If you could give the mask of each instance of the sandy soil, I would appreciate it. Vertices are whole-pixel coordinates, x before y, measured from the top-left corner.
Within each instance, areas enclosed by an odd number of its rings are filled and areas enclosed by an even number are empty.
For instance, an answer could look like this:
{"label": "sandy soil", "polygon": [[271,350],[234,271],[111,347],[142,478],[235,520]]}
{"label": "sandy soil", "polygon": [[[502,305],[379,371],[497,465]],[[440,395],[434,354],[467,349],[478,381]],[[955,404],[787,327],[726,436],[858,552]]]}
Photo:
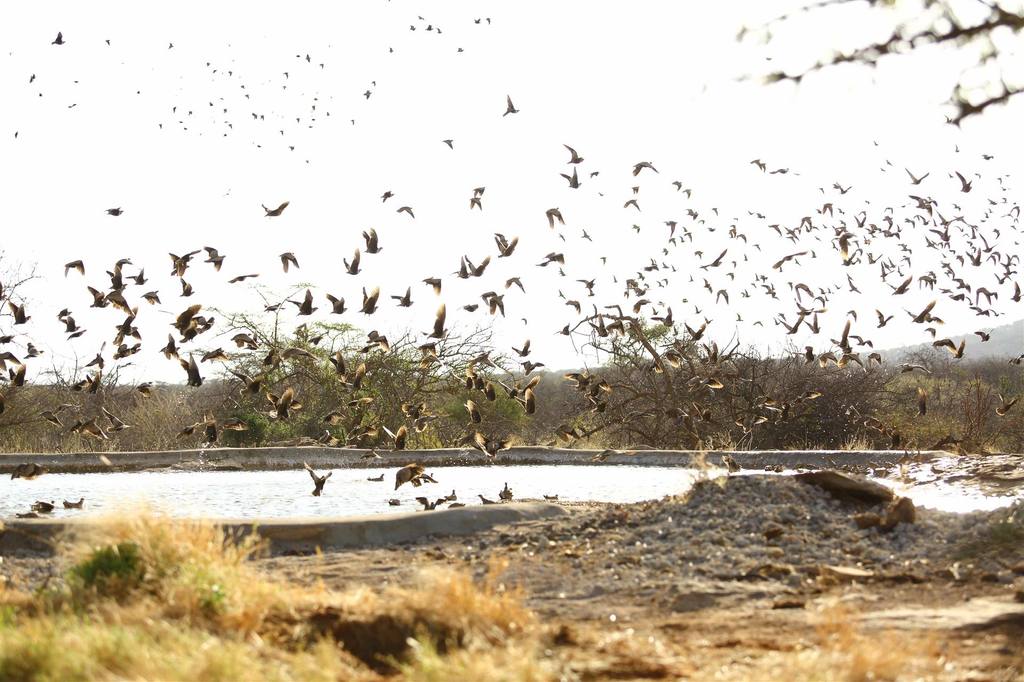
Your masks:
{"label": "sandy soil", "polygon": [[[1024,546],[994,558],[956,560],[944,550],[916,560],[876,562],[869,576],[853,581],[818,565],[794,563],[784,538],[761,539],[764,546],[724,552],[736,561],[688,562],[680,548],[642,550],[640,537],[650,536],[652,520],[685,502],[667,501],[638,505],[580,505],[567,518],[522,524],[480,536],[433,540],[398,547],[298,556],[278,556],[258,560],[262,570],[298,583],[338,588],[356,585],[410,584],[420,568],[445,565],[479,574],[499,569],[507,587],[520,590],[527,604],[563,638],[582,677],[592,679],[775,679],[784,675],[796,679],[1024,679],[1024,563]],[[740,557],[760,555],[763,550],[776,559],[753,570]],[[899,544],[901,540],[860,530],[868,541]],[[838,520],[853,509],[826,503]],[[926,518],[932,528],[943,516]],[[659,561],[667,556],[681,565]]]}
{"label": "sandy soil", "polygon": [[[256,558],[258,569],[298,584],[343,589],[355,586],[413,585],[420,569],[441,565],[481,575],[497,572],[506,588],[517,590],[554,635],[552,642],[580,679],[868,680],[873,679],[1024,680],[1024,542],[964,554],[964,546],[1000,517],[955,515],[919,510],[916,523],[888,532],[858,529],[852,519],[865,505],[838,501],[815,486],[765,477],[743,477],[724,483],[708,482],[689,496],[633,505],[577,504],[567,516],[503,527],[473,536],[429,539],[390,547]],[[23,590],[60,577],[53,559],[39,556],[1,556],[0,574]]]}
{"label": "sandy soil", "polygon": [[[905,657],[894,668],[909,679],[988,680],[1024,680],[1024,614],[991,616],[982,608],[989,600],[1009,607],[1013,598],[1007,587],[977,580],[963,582],[935,579],[915,583],[897,575],[854,585],[815,579],[796,589],[780,586],[777,581],[705,581],[668,594],[652,590],[641,582],[625,581],[611,589],[589,585],[565,559],[516,546],[463,558],[463,543],[304,557],[278,557],[261,561],[262,569],[302,584],[336,587],[366,584],[408,583],[419,568],[432,565],[469,566],[482,572],[499,557],[507,559],[506,582],[523,591],[526,602],[550,627],[567,633],[567,645],[578,649],[571,656],[589,679],[712,679],[765,680],[796,671],[795,679],[820,679],[823,671],[837,672],[834,679],[859,679],[850,656],[876,657],[894,643]],[[952,603],[963,607],[942,623],[936,620]],[[895,623],[884,615],[896,607],[906,611]]]}

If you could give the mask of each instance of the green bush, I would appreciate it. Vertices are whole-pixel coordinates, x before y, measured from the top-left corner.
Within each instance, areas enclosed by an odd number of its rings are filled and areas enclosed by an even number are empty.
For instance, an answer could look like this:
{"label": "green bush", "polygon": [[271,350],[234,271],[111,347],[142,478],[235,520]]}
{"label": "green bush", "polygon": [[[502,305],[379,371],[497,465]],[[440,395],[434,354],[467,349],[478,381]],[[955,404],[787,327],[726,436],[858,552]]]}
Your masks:
{"label": "green bush", "polygon": [[101,594],[117,594],[136,587],[141,583],[145,570],[138,545],[131,542],[122,542],[115,545],[109,545],[96,548],[86,559],[72,567],[71,576],[87,589],[94,589]]}

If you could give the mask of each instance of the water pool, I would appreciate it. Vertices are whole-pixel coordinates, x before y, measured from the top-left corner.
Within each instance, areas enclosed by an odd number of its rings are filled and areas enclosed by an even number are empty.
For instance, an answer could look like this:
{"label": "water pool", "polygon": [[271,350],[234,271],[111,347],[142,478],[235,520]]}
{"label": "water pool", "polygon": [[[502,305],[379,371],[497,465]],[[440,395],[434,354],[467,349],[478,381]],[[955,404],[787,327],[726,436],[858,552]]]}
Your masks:
{"label": "water pool", "polygon": [[[479,494],[496,501],[506,481],[517,499],[557,495],[561,501],[635,502],[685,492],[699,476],[697,470],[675,467],[549,465],[497,467],[440,467],[426,470],[439,482],[415,488],[408,483],[394,490],[395,469],[334,469],[321,497],[312,497],[313,483],[305,470],[263,471],[173,471],[88,474],[47,474],[32,481],[0,479],[0,519],[27,511],[35,500],[52,501],[58,506],[52,518],[91,513],[145,503],[157,511],[184,517],[258,518],[300,516],[339,516],[411,511],[417,508],[417,495],[435,499],[455,492],[460,502],[480,505]],[[76,501],[85,496],[84,510],[64,510],[62,500]],[[389,506],[388,499],[400,499],[400,506]],[[382,482],[368,481],[368,477],[385,476]]]}
{"label": "water pool", "polygon": [[[479,493],[495,501],[506,481],[518,499],[558,495],[559,501],[638,502],[686,492],[699,477],[725,475],[724,469],[698,470],[680,467],[612,465],[598,466],[562,465],[523,465],[427,468],[439,483],[415,488],[408,484],[394,490],[394,469],[335,469],[321,497],[312,497],[313,482],[304,470],[246,471],[156,471],[89,474],[47,474],[35,480],[0,478],[0,518],[12,518],[17,513],[27,512],[35,500],[52,501],[57,507],[51,518],[93,514],[145,504],[156,511],[182,517],[265,518],[362,515],[417,510],[416,496],[424,496],[432,500],[455,492],[460,502],[480,505]],[[949,511],[987,510],[1005,506],[1024,496],[1024,489],[1019,488],[1003,495],[986,494],[970,486],[927,479],[921,467],[900,481],[876,478],[922,506]],[[62,500],[75,501],[85,496],[84,510],[64,510]],[[399,507],[387,504],[390,498],[401,500]],[[367,480],[384,474],[381,482]],[[748,469],[743,475],[764,473]]]}

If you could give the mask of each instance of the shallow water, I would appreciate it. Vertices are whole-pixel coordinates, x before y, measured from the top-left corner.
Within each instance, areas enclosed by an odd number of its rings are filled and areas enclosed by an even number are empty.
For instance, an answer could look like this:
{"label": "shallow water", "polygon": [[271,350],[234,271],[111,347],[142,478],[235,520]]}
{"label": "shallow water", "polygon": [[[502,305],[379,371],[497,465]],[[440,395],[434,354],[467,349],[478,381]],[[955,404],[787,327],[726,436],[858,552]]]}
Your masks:
{"label": "shallow water", "polygon": [[[497,501],[499,491],[507,481],[518,500],[558,494],[560,501],[638,502],[686,492],[700,475],[696,470],[678,467],[626,466],[525,465],[484,467],[439,467],[429,470],[439,482],[414,489],[409,483],[394,491],[394,469],[335,469],[321,497],[310,496],[314,484],[303,470],[267,471],[174,471],[91,474],[48,474],[32,481],[0,479],[0,518],[10,518],[19,512],[26,512],[35,500],[53,501],[58,507],[52,518],[95,513],[145,503],[157,511],[180,517],[254,518],[358,515],[417,510],[416,496],[424,496],[432,500],[455,491],[460,502],[479,505],[478,493]],[[913,484],[915,475],[902,482],[877,479],[923,506],[948,511],[987,510],[1009,505],[1024,494],[1020,489],[1007,496],[987,496],[969,486],[940,483]],[[86,497],[85,510],[63,510],[62,500],[75,500]],[[703,475],[715,477],[726,472],[714,468]],[[387,505],[390,498],[400,499],[400,507]],[[384,473],[382,483],[366,480]],[[764,473],[751,470],[743,474]]]}
{"label": "shallow water", "polygon": [[[892,472],[893,478],[877,478],[879,482],[892,488],[896,494],[909,497],[919,506],[957,512],[978,511],[989,511],[1010,505],[1016,500],[1024,499],[1024,486],[1011,484],[1003,485],[990,481],[984,483],[974,480],[964,482],[961,475],[964,470],[956,457],[950,458],[937,458],[928,462],[912,464]],[[935,470],[942,470],[945,475],[936,475]]]}
{"label": "shallow water", "polygon": [[[57,509],[52,517],[98,512],[145,501],[156,510],[176,516],[238,518],[356,515],[408,511],[418,508],[415,498],[421,495],[433,500],[456,491],[460,503],[480,504],[478,493],[496,501],[506,481],[518,499],[558,494],[560,501],[633,502],[686,492],[698,475],[694,469],[666,467],[608,466],[516,466],[512,467],[440,467],[428,470],[439,482],[415,488],[408,484],[394,490],[395,469],[335,469],[321,497],[312,497],[313,483],[304,470],[188,472],[181,471],[90,474],[48,474],[31,481],[0,479],[0,518],[27,511],[35,500],[54,501],[60,508],[63,500],[77,501],[83,495],[86,499],[84,511]],[[402,501],[398,508],[387,504],[391,497]],[[383,483],[366,480],[384,474]]]}

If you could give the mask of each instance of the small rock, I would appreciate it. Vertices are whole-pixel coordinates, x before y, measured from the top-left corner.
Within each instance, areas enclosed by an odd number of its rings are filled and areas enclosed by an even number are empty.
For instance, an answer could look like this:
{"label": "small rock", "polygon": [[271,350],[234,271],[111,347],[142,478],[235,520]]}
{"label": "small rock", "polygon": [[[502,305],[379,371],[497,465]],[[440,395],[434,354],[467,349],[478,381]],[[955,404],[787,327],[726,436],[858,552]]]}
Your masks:
{"label": "small rock", "polygon": [[717,603],[717,598],[714,594],[703,592],[690,592],[680,594],[673,599],[669,607],[674,612],[690,612],[712,607]]}
{"label": "small rock", "polygon": [[874,576],[874,572],[854,567],[834,566],[824,565],[819,568],[819,576],[832,578],[841,582],[850,582],[858,580],[870,578]]}
{"label": "small rock", "polygon": [[866,529],[879,526],[882,524],[883,520],[879,514],[871,512],[867,512],[863,513],[855,514],[852,518],[859,529]]}
{"label": "small rock", "polygon": [[768,522],[765,526],[763,532],[767,541],[773,540],[781,536],[785,531],[784,527],[777,523],[773,522]]}
{"label": "small rock", "polygon": [[751,576],[755,575],[763,578],[776,579],[786,578],[794,574],[794,570],[792,566],[788,564],[776,564],[769,563],[760,566],[747,574]]}
{"label": "small rock", "polygon": [[872,503],[891,502],[894,496],[891,490],[883,485],[858,476],[850,475],[828,470],[797,474],[793,477],[798,481],[816,486],[825,490],[838,499]]}
{"label": "small rock", "polygon": [[[1018,575],[1024,575],[1024,560],[1014,565],[1010,570],[1014,573]],[[2,530],[2,524],[0,524],[0,530]]]}
{"label": "small rock", "polygon": [[955,581],[961,581],[965,580],[965,577],[961,571],[958,563],[954,563],[945,569],[938,572],[941,577],[947,577],[951,578]]}
{"label": "small rock", "polygon": [[772,605],[772,610],[785,609],[800,609],[805,608],[805,601],[802,599],[794,597],[783,597],[774,601]]}
{"label": "small rock", "polygon": [[885,518],[881,525],[883,529],[890,530],[900,523],[907,523],[911,524],[915,523],[916,517],[916,511],[912,501],[908,498],[904,497],[899,497],[891,504],[887,510]]}
{"label": "small rock", "polygon": [[567,625],[563,624],[560,625],[552,638],[552,643],[557,646],[568,646],[576,643],[576,637],[574,631]]}

